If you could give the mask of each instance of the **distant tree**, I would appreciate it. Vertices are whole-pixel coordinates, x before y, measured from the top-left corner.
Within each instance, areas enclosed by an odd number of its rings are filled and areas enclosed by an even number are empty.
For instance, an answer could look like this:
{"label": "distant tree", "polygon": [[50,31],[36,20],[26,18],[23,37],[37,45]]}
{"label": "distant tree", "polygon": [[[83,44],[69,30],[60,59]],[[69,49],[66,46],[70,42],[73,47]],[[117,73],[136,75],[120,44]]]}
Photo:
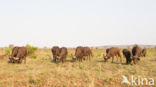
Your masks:
{"label": "distant tree", "polygon": [[49,48],[45,46],[43,49],[47,49]]}
{"label": "distant tree", "polygon": [[128,49],[131,49],[130,45],[129,47],[128,45]]}
{"label": "distant tree", "polygon": [[14,46],[13,44],[10,44],[9,47],[10,48],[12,49]]}
{"label": "distant tree", "polygon": [[133,46],[138,46],[138,44],[134,44]]}

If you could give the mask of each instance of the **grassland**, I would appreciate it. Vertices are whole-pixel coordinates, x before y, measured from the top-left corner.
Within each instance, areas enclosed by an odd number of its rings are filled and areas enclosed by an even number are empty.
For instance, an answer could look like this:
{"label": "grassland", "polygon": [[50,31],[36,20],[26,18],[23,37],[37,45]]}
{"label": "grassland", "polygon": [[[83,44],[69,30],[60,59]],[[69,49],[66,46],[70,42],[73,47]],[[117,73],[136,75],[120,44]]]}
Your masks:
{"label": "grassland", "polygon": [[[149,78],[154,78],[156,82],[156,50],[156,49],[148,49],[148,53],[146,58],[141,58],[141,61],[136,65],[126,65],[125,62],[125,58],[122,59],[124,59],[122,64],[121,64],[115,60],[115,63],[111,63],[111,60],[105,63],[103,59],[102,54],[106,52],[105,51],[101,49],[93,49],[94,56],[91,61],[85,61],[81,63],[79,62],[72,63],[71,60],[71,54],[74,53],[74,49],[69,49],[69,53],[68,55],[67,62],[63,64],[62,63],[58,64],[52,62],[52,55],[50,50],[41,50],[41,49],[34,52],[37,56],[37,58],[33,58],[27,57],[27,63],[25,64],[12,64],[8,63],[8,59],[6,55],[6,57],[0,57],[0,87],[131,87],[130,85],[126,84],[121,84],[122,79],[123,81],[122,75],[124,75],[130,78],[131,75],[144,77]],[[5,54],[5,50],[0,50],[0,55],[1,55]],[[156,87],[156,83],[155,82],[155,86],[152,87]],[[148,87],[146,86],[144,85],[144,87]]]}

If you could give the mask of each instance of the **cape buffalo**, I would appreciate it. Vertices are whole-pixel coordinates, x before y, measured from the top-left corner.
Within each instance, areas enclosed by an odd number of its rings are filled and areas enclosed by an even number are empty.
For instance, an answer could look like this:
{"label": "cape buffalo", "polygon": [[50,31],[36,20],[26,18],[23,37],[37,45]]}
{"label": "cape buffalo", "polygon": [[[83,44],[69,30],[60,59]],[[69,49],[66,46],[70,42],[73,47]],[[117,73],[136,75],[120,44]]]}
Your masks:
{"label": "cape buffalo", "polygon": [[56,62],[57,55],[58,57],[59,55],[59,47],[58,46],[54,46],[51,50],[53,55],[53,61]]}
{"label": "cape buffalo", "polygon": [[[120,57],[120,62],[122,62],[121,53],[120,54],[120,49],[115,47],[111,47],[113,48],[110,48],[107,55],[105,56],[104,57],[105,62],[112,57],[112,64],[114,61],[114,57],[116,56]],[[118,62],[118,57],[117,60]]]}
{"label": "cape buffalo", "polygon": [[73,62],[77,60],[80,60],[78,61],[82,62],[82,60],[84,57],[84,47],[80,46],[79,45],[76,49],[75,54],[72,58],[73,60],[72,59]]}
{"label": "cape buffalo", "polygon": [[56,61],[58,62],[62,61],[62,63],[64,63],[68,54],[68,51],[66,47],[63,47],[60,49],[59,56],[57,56]]}
{"label": "cape buffalo", "polygon": [[25,47],[19,47],[18,52],[15,58],[13,59],[16,61],[18,61],[18,63],[22,63],[23,58],[24,59],[24,63],[26,63],[27,50],[27,48]]}
{"label": "cape buffalo", "polygon": [[123,49],[123,51],[122,51],[124,56],[126,57],[126,63],[129,64],[130,64],[132,60],[131,57],[132,56],[131,51],[127,49]]}
{"label": "cape buffalo", "polygon": [[133,57],[132,59],[134,63],[135,65],[139,59],[140,61],[140,58],[142,51],[141,47],[140,47],[137,45],[133,47],[132,51]]}

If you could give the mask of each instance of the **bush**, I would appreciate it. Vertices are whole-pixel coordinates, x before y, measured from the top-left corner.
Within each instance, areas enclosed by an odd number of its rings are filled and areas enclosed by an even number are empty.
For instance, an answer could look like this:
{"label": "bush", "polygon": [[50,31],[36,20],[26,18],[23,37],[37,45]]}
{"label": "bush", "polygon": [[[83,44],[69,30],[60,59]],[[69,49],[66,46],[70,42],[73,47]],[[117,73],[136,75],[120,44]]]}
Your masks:
{"label": "bush", "polygon": [[6,48],[5,49],[5,53],[6,55],[10,55],[12,50],[12,48],[8,47]]}
{"label": "bush", "polygon": [[34,59],[38,58],[37,57],[37,55],[33,54],[30,56]]}
{"label": "bush", "polygon": [[27,43],[26,47],[28,50],[28,55],[34,55],[34,53],[38,48],[30,45],[28,44]]}

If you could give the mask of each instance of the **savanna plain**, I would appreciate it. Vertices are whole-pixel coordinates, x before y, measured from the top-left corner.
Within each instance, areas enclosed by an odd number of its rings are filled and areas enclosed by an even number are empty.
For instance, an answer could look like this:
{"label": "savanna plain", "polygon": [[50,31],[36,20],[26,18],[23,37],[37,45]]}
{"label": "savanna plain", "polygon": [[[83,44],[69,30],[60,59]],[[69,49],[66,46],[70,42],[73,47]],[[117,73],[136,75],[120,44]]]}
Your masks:
{"label": "savanna plain", "polygon": [[[2,55],[6,53],[5,49],[0,49],[0,87],[132,87],[131,85],[125,84],[121,84],[122,80],[123,80],[122,76],[124,75],[128,77],[130,79],[132,75],[137,77],[137,76],[149,78],[154,78],[156,82],[156,48],[149,48],[151,49],[147,49],[147,56],[145,57],[141,57],[141,61],[139,61],[137,65],[132,64],[126,65],[126,60],[123,55],[122,58],[123,60],[121,64],[119,60],[118,63],[116,58],[114,59],[114,63],[111,62],[111,58],[108,62],[104,62],[103,55],[104,54],[106,54],[105,49],[92,49],[93,53],[93,56],[90,61],[88,60],[81,62],[77,61],[75,62],[71,62],[72,58],[71,54],[74,54],[75,50],[76,49],[68,49],[68,54],[67,59],[65,63],[56,63],[52,61],[53,59],[52,54],[50,49],[40,49],[36,50],[34,54],[35,57],[29,56],[27,56],[27,63],[17,64],[8,63],[9,59],[8,60],[8,56],[4,56]],[[143,85],[139,86],[142,87],[147,87],[149,86]],[[156,83],[155,85],[152,87],[156,87]]]}

